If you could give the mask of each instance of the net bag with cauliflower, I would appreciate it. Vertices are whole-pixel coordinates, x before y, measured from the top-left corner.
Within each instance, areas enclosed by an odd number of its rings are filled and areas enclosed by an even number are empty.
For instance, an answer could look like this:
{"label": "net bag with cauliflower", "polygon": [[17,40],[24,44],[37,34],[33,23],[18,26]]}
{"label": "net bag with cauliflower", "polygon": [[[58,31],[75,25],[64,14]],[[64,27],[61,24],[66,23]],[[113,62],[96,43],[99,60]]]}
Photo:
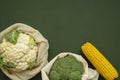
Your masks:
{"label": "net bag with cauliflower", "polygon": [[48,61],[47,62],[48,52],[48,42],[42,35],[39,31],[25,24],[19,23],[17,23],[13,25],[4,30],[0,33],[0,67],[4,74],[5,73],[10,79],[15,80],[27,80],[33,77],[38,73],[40,72],[42,68],[46,65]]}
{"label": "net bag with cauliflower", "polygon": [[54,58],[41,70],[42,76],[42,80],[98,80],[99,74],[96,70],[93,69],[88,67],[88,64],[84,58],[80,55],[69,52],[64,52],[59,54]]}

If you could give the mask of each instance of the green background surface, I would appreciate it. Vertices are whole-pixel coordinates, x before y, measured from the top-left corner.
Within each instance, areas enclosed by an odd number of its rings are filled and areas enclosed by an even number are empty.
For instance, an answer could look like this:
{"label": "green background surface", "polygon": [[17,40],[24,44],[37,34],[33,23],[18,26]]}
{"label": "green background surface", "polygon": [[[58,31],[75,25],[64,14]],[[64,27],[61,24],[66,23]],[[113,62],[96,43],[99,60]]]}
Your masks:
{"label": "green background surface", "polygon": [[[83,0],[0,0],[0,31],[4,30],[6,28],[11,25],[15,23],[24,23],[29,25],[35,28],[40,31],[43,35],[45,37],[48,39],[50,47],[49,50],[49,61],[58,54],[62,52],[71,52],[82,55],[85,59],[87,58],[83,55],[83,54],[80,48],[86,41],[93,43],[114,66],[120,74],[120,46],[119,48],[120,42],[120,1],[118,0],[102,0],[104,1],[98,0],[87,0],[89,1]],[[0,80],[9,80],[4,74],[0,71]],[[30,80],[41,80],[41,75],[40,73],[33,78]],[[104,80],[100,75],[99,80]],[[93,67],[89,62],[89,67]],[[120,80],[120,79],[116,79],[119,80]]]}

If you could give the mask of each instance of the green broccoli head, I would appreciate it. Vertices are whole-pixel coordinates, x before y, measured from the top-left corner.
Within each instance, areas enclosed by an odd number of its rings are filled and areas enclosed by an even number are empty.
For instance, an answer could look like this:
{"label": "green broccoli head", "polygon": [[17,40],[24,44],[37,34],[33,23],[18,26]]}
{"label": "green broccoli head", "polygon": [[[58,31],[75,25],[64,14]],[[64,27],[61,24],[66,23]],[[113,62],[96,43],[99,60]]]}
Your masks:
{"label": "green broccoli head", "polygon": [[[82,62],[77,61],[77,60],[74,56],[70,55],[68,55],[63,58],[58,58],[54,63],[52,67],[50,72],[49,76],[54,73],[50,73],[53,71],[56,71],[56,74],[59,75],[59,80],[70,80],[68,79],[73,80],[81,80],[79,78],[82,78],[80,76],[82,75],[84,71],[83,64]],[[78,78],[77,78],[73,79],[74,75],[75,77],[78,76],[80,77]],[[50,80],[54,80],[54,79],[50,78]],[[55,80],[58,80],[56,78]],[[71,74],[71,78],[70,76]]]}

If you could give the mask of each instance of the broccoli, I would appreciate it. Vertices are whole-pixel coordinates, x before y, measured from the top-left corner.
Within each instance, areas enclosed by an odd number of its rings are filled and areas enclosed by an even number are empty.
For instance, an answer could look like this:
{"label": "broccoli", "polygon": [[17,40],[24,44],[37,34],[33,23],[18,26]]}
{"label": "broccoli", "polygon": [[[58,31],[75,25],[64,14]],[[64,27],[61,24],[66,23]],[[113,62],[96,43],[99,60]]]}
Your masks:
{"label": "broccoli", "polygon": [[50,80],[81,80],[81,77],[84,72],[83,65],[83,63],[79,61],[77,61],[77,60],[74,56],[70,55],[68,55],[63,58],[58,58],[54,63],[51,69],[49,74]]}

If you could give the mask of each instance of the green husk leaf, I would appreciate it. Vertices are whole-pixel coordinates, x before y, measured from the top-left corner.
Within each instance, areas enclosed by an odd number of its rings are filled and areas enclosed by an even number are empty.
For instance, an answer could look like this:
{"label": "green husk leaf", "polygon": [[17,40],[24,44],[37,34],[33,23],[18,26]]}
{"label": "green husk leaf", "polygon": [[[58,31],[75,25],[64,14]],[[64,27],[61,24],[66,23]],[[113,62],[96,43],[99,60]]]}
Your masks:
{"label": "green husk leaf", "polygon": [[8,62],[3,65],[4,66],[8,68],[14,68],[15,66],[12,62]]}
{"label": "green husk leaf", "polygon": [[0,66],[3,66],[3,57],[0,56]]}
{"label": "green husk leaf", "polygon": [[31,69],[35,66],[36,62],[35,61],[33,62],[28,63],[29,67],[29,69]]}
{"label": "green husk leaf", "polygon": [[6,41],[7,41],[14,44],[16,43],[20,33],[16,30],[14,30],[5,35],[5,37]]}
{"label": "green husk leaf", "polygon": [[27,44],[32,45],[36,46],[36,43],[34,39],[32,39],[34,38],[30,36],[29,41],[30,42]]}

